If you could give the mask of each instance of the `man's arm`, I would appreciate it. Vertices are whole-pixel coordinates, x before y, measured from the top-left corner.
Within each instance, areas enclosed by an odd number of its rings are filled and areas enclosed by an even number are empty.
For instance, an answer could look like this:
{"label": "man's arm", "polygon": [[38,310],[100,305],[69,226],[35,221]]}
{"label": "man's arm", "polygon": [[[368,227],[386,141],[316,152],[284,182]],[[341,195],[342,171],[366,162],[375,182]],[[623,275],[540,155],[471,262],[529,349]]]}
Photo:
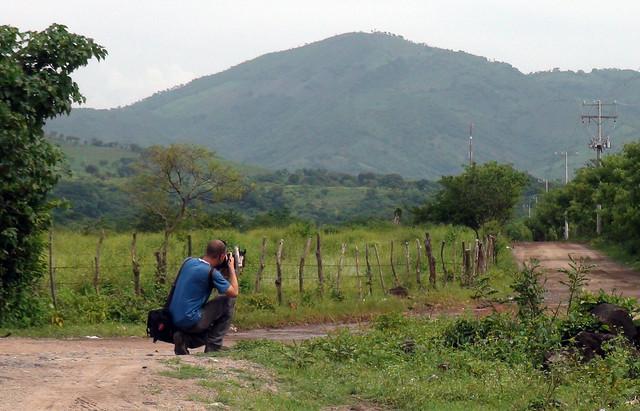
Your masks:
{"label": "man's arm", "polygon": [[226,296],[231,297],[237,297],[239,293],[239,289],[238,282],[235,270],[234,258],[231,254],[227,260],[229,276],[228,280],[230,285],[225,294]]}

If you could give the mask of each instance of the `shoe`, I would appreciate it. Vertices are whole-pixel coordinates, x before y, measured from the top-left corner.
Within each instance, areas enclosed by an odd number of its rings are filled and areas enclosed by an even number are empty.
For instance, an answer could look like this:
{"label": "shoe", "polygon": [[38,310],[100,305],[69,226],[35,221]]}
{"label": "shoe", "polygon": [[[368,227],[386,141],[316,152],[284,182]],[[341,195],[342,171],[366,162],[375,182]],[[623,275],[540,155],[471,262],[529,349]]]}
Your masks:
{"label": "shoe", "polygon": [[209,353],[216,352],[225,351],[229,350],[229,347],[225,347],[220,345],[206,345],[205,348],[204,353]]}
{"label": "shoe", "polygon": [[173,338],[174,346],[174,353],[177,355],[188,355],[189,353],[187,346],[186,339],[184,333],[180,331],[178,331],[174,333]]}

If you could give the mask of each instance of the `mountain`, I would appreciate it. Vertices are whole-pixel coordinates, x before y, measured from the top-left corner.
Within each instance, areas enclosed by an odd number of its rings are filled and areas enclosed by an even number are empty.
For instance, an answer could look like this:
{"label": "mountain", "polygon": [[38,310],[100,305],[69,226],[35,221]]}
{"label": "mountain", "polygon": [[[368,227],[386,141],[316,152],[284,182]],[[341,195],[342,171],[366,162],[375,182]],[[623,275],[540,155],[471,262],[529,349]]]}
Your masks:
{"label": "mountain", "polygon": [[320,168],[351,173],[366,171],[395,173],[414,178],[437,178],[441,175],[458,172],[466,161],[469,123],[474,122],[474,154],[477,161],[495,160],[508,162],[542,176],[556,170],[562,160],[554,151],[581,151],[581,160],[592,155],[586,148],[589,131],[579,121],[582,100],[618,100],[619,125],[613,132],[615,146],[638,137],[640,128],[640,72],[612,69],[581,72],[554,71],[524,74],[510,65],[465,53],[430,47],[408,41],[399,36],[377,33],[348,33],[290,50],[267,54],[219,73],[194,80],[183,86],[161,92],[126,107],[103,110],[75,108],[69,117],[56,118],[47,124],[48,130],[85,138],[145,145],[188,142],[206,145],[230,160],[276,169]]}

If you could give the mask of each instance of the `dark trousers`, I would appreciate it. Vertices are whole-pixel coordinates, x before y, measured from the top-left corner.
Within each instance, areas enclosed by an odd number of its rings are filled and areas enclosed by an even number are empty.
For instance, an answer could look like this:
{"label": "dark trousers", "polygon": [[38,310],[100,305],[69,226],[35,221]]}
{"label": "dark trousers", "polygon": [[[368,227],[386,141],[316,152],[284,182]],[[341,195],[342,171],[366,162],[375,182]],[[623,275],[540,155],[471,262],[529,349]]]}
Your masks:
{"label": "dark trousers", "polygon": [[223,339],[229,329],[232,320],[235,303],[235,299],[227,296],[219,296],[214,299],[206,303],[202,308],[202,317],[197,324],[188,329],[182,330],[185,334],[186,344],[188,348],[196,348],[205,345],[207,350],[215,350],[222,347]]}

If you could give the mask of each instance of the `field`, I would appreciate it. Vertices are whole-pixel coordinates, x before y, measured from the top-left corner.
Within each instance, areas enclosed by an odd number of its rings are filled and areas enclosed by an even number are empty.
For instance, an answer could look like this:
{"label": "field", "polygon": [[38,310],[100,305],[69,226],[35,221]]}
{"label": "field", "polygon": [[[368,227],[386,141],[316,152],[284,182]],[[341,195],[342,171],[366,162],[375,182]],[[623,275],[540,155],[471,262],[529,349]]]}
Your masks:
{"label": "field", "polygon": [[[324,272],[324,294],[320,296],[315,251],[315,230],[305,224],[296,224],[280,229],[259,229],[242,232],[231,230],[197,230],[190,233],[180,233],[172,238],[168,252],[169,284],[186,255],[190,236],[194,255],[201,255],[208,239],[220,238],[247,250],[246,266],[240,279],[243,297],[239,299],[235,322],[238,327],[245,328],[316,322],[346,321],[369,318],[376,314],[411,309],[416,310],[436,304],[443,307],[457,307],[468,304],[474,290],[450,279],[445,283],[439,246],[445,241],[443,252],[445,266],[450,276],[460,277],[461,241],[472,242],[473,232],[449,226],[413,228],[388,225],[377,229],[349,228],[320,232],[322,261]],[[156,267],[154,253],[161,244],[162,236],[157,233],[138,233],[136,251],[141,270],[142,295],[134,295],[131,255],[131,233],[106,233],[100,249],[98,291],[94,288],[95,260],[99,238],[97,233],[83,234],[78,232],[56,231],[53,235],[52,249],[53,271],[57,300],[57,311],[51,308],[50,281],[47,277],[41,284],[39,293],[48,306],[42,315],[48,322],[65,324],[61,327],[52,326],[51,332],[57,335],[65,328],[72,329],[79,324],[98,326],[107,335],[132,332],[130,328],[122,329],[121,325],[142,324],[148,310],[162,304],[170,284],[158,287],[154,281]],[[504,295],[508,292],[508,272],[514,265],[509,253],[501,252],[499,265],[490,269],[490,285]],[[430,234],[437,263],[437,280],[435,286],[429,285],[424,243],[425,231]],[[388,295],[387,291],[396,285],[390,262],[390,248],[392,239],[394,243],[394,267],[400,284],[408,288],[411,299],[402,299]],[[275,283],[276,273],[275,252],[280,239],[284,240],[281,266],[283,302],[278,305]],[[305,263],[303,293],[299,292],[299,261],[306,242],[311,236],[312,246]],[[265,262],[259,292],[255,292],[255,279],[258,271],[262,238],[266,239]],[[417,282],[416,265],[417,239],[420,243],[420,268],[421,286]],[[371,281],[368,286],[365,244],[369,244]],[[346,245],[337,282],[342,244]],[[410,259],[408,267],[404,246],[406,240]],[[355,259],[355,246],[359,248],[358,268]],[[376,247],[379,252],[380,266],[375,255]]]}

